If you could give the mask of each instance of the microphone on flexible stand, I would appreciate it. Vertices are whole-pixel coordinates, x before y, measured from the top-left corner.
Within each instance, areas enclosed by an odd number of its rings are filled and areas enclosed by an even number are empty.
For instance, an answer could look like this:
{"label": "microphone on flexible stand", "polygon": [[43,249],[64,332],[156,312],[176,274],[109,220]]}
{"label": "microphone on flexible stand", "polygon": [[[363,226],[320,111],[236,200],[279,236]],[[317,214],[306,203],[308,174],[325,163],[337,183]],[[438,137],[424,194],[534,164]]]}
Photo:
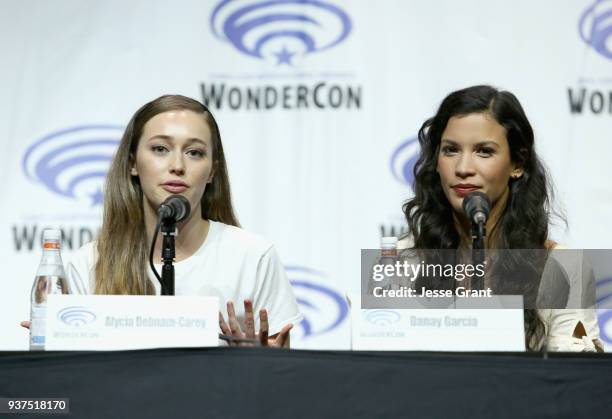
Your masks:
{"label": "microphone on flexible stand", "polygon": [[[477,191],[469,194],[464,198],[462,206],[465,214],[471,222],[471,235],[473,240],[472,247],[472,257],[474,266],[484,264],[485,256],[485,250],[486,224],[490,210],[490,202],[487,196],[482,192]],[[483,289],[483,278],[476,276],[470,288],[479,290]]]}
{"label": "microphone on flexible stand", "polygon": [[[152,269],[155,275],[161,284],[161,295],[175,295],[175,275],[173,263],[175,258],[175,246],[176,224],[184,220],[189,216],[191,208],[188,200],[184,197],[180,195],[171,195],[161,204],[157,211],[158,217],[158,221],[152,242],[149,261]],[[163,237],[162,248],[162,262],[163,262],[161,279],[154,266],[153,261],[153,253],[160,226]]]}

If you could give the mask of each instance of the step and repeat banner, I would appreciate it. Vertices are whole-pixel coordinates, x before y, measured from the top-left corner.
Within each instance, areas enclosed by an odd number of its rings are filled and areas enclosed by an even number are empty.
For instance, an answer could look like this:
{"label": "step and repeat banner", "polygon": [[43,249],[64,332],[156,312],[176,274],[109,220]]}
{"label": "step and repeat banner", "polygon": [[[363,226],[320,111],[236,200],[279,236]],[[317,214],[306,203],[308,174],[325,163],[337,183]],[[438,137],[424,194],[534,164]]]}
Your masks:
{"label": "step and repeat banner", "polygon": [[[124,127],[137,107],[163,94],[176,93],[200,99],[212,109],[220,125],[238,217],[243,227],[271,239],[279,250],[305,318],[292,335],[292,346],[304,348],[349,348],[350,328],[346,294],[359,292],[360,248],[377,248],[381,234],[398,234],[405,229],[401,206],[412,194],[412,168],[419,151],[415,133],[448,92],[474,84],[491,84],[514,92],[521,101],[535,129],[537,148],[551,171],[557,190],[555,205],[566,213],[569,226],[554,225],[553,238],[574,248],[612,248],[612,158],[609,151],[612,129],[612,1],[486,1],[322,0],[36,1],[1,1],[0,132],[0,173],[4,186],[0,198],[0,246],[2,257],[1,329],[0,349],[27,349],[27,334],[17,323],[29,317],[29,293],[40,255],[41,232],[45,227],[60,227],[64,233],[64,257],[96,237],[101,220],[103,180]],[[601,311],[602,338],[612,345],[612,315]],[[604,289],[599,298],[612,298]]]}

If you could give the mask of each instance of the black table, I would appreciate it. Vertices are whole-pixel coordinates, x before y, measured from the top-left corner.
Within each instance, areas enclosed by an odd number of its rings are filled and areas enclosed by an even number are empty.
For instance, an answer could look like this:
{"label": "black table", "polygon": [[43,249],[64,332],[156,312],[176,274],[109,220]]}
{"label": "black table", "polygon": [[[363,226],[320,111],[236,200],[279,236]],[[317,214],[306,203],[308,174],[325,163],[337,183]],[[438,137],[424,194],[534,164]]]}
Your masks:
{"label": "black table", "polygon": [[[612,417],[612,356],[604,354],[448,353],[418,352],[346,352],[278,350],[261,348],[213,348],[209,349],[175,349],[109,352],[0,352],[0,397],[68,397],[71,413],[53,417],[90,418],[189,418],[193,417],[292,418],[328,418],[455,417],[518,418]],[[24,417],[42,417],[33,414]]]}

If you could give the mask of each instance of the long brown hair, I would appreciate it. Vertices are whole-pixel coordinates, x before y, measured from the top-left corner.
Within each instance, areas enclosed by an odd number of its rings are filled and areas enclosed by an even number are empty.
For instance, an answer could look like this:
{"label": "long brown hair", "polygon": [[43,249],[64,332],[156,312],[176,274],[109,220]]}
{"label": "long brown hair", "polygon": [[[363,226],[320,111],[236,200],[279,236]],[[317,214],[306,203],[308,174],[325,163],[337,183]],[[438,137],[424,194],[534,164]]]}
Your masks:
{"label": "long brown hair", "polygon": [[146,104],[136,111],[127,126],[107,176],[104,195],[104,209],[103,222],[97,241],[97,260],[95,266],[95,294],[153,294],[155,289],[148,279],[148,264],[149,244],[145,227],[143,205],[143,194],[138,177],[130,175],[130,169],[135,161],[137,147],[145,125],[153,117],[164,112],[180,110],[188,110],[202,115],[211,130],[211,137],[214,175],[212,181],[206,188],[201,200],[201,215],[203,219],[213,220],[236,226],[239,225],[232,206],[230,188],[227,167],[218,126],[210,110],[198,101],[181,95],[164,95]]}

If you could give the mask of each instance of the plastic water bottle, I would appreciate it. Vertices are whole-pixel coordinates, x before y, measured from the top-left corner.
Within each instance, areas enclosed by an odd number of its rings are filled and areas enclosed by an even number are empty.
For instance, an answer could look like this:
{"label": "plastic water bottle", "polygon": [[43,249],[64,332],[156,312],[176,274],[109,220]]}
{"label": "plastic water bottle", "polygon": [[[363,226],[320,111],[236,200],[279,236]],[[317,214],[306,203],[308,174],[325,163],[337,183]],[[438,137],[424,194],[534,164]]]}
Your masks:
{"label": "plastic water bottle", "polygon": [[[379,264],[384,265],[390,265],[394,266],[397,260],[397,251],[398,237],[382,237],[380,242],[381,252],[379,262]],[[378,285],[387,290],[394,289],[398,288],[396,281],[396,276],[392,275],[391,277],[387,277]]]}
{"label": "plastic water bottle", "polygon": [[37,270],[31,293],[30,340],[30,350],[45,350],[45,345],[46,329],[47,297],[51,294],[68,294],[69,290],[62,261],[60,252],[61,234],[60,230],[52,229],[46,229],[43,233],[43,252],[41,261]]}

